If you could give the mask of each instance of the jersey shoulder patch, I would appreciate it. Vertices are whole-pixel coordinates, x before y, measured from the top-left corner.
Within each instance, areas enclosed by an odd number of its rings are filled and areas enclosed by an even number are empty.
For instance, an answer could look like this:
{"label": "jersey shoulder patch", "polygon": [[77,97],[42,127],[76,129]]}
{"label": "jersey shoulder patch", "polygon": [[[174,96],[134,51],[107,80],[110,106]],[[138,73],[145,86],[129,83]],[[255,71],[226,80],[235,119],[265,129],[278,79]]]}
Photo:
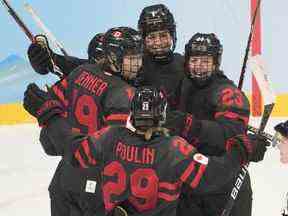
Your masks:
{"label": "jersey shoulder patch", "polygon": [[200,153],[196,153],[193,157],[194,160],[199,163],[205,165],[207,165],[209,161],[209,158]]}

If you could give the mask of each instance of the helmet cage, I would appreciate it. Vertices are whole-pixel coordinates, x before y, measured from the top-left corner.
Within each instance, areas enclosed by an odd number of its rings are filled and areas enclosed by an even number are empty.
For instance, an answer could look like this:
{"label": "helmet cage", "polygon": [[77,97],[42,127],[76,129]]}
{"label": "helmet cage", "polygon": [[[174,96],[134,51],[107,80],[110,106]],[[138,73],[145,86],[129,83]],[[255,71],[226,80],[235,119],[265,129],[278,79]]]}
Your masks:
{"label": "helmet cage", "polygon": [[[114,28],[110,30],[105,34],[104,43],[104,52],[107,59],[110,64],[113,65],[116,70],[115,72],[120,73],[122,77],[124,72],[123,69],[123,62],[124,56],[129,55],[141,55],[142,57],[143,51],[143,43],[140,34],[135,30],[131,28],[127,27],[120,27],[118,28]],[[137,72],[135,71],[131,71],[131,73],[137,73],[141,70],[141,66],[137,67],[139,68]],[[125,71],[128,72],[129,74],[129,71]]]}
{"label": "helmet cage", "polygon": [[222,46],[219,41],[215,34],[211,33],[212,34],[206,34],[198,33],[193,36],[185,46],[185,67],[186,73],[189,78],[197,80],[201,82],[204,82],[208,80],[212,75],[213,71],[209,71],[203,72],[192,71],[189,67],[189,63],[190,57],[197,56],[212,56],[213,58],[213,62],[215,66],[215,70],[219,69],[221,63],[221,59],[223,50]]}

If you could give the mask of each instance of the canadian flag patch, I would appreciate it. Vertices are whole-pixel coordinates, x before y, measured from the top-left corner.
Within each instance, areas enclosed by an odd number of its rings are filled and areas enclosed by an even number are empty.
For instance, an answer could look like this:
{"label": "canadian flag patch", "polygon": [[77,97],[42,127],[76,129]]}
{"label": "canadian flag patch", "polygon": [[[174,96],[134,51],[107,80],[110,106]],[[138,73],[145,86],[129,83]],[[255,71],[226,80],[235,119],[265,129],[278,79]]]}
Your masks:
{"label": "canadian flag patch", "polygon": [[208,164],[209,158],[203,155],[204,154],[196,153],[193,157],[193,159],[199,163],[206,165]]}

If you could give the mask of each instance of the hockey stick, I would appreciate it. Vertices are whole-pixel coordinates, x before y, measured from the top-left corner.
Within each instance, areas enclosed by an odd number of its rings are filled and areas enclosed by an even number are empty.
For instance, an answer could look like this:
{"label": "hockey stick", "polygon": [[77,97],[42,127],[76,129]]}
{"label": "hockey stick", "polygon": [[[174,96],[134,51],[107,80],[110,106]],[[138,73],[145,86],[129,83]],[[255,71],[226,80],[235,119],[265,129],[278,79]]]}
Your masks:
{"label": "hockey stick", "polygon": [[1,0],[1,2],[7,10],[8,12],[14,19],[19,26],[26,35],[32,42],[34,41],[34,37],[30,30],[29,30],[17,14],[14,10],[10,5],[7,0]]}
{"label": "hockey stick", "polygon": [[[257,55],[252,58],[250,62],[251,70],[252,70],[258,84],[260,88],[260,90],[264,100],[264,110],[260,124],[260,125],[259,129],[255,129],[255,131],[259,135],[265,134],[264,130],[266,126],[273,109],[275,101],[275,95],[272,89],[271,88],[267,75],[266,71],[264,68],[264,63],[262,59]],[[248,163],[246,166],[242,166],[230,195],[228,199],[227,203],[223,211],[222,212],[221,216],[229,216],[234,205],[236,199],[241,188],[243,182],[245,178],[248,171],[247,172]],[[273,141],[274,137],[270,135],[270,137]],[[251,126],[250,129],[252,128]]]}
{"label": "hockey stick", "polygon": [[[221,216],[229,216],[232,209],[235,201],[241,188],[243,182],[245,178],[248,171],[247,169],[248,165],[246,166],[242,166],[235,183],[227,202],[221,214]],[[248,38],[245,54],[242,66],[239,80],[238,85],[238,89],[242,90],[244,78],[246,71],[247,63],[251,45],[253,33],[254,33],[254,28],[259,9],[261,4],[261,0],[258,0],[256,9],[255,10],[254,14],[250,28],[250,32]]]}
{"label": "hockey stick", "polygon": [[[254,134],[258,134],[266,139],[271,142],[272,142],[276,139],[275,136],[274,134],[274,136],[269,133],[263,132],[265,131],[260,132],[259,129],[250,125],[248,125],[248,131],[252,132]],[[277,142],[281,140],[277,138],[278,139]]]}
{"label": "hockey stick", "polygon": [[253,73],[260,89],[262,96],[263,94],[264,106],[264,110],[258,132],[258,134],[261,134],[264,130],[271,114],[274,107],[276,97],[274,92],[271,87],[270,81],[268,79],[267,70],[265,70],[265,65],[263,60],[260,55],[255,55],[257,56],[252,57],[250,62],[250,66]]}
{"label": "hockey stick", "polygon": [[[7,10],[8,12],[13,18],[18,25],[26,35],[32,43],[36,41],[36,39],[32,33],[24,23],[16,12],[11,6],[8,2],[7,0],[1,0],[1,2]],[[59,68],[55,64],[52,58],[51,57],[52,66],[53,64],[53,69],[52,73],[53,73],[59,77],[61,78],[63,75],[63,74]],[[44,40],[41,39],[41,37],[37,37],[42,41],[39,41],[43,44],[44,44]]]}
{"label": "hockey stick", "polygon": [[282,212],[282,216],[288,216],[288,192],[285,197],[284,204]]}
{"label": "hockey stick", "polygon": [[64,48],[64,47],[56,38],[51,32],[44,24],[40,18],[32,7],[32,6],[27,3],[23,5],[25,6],[24,7],[28,13],[30,13],[33,19],[41,30],[42,30],[47,37],[53,42],[55,46],[59,48],[60,50],[64,55],[64,56],[68,56],[68,54]]}
{"label": "hockey stick", "polygon": [[241,90],[243,86],[244,77],[246,72],[247,63],[250,50],[251,42],[252,42],[252,38],[254,31],[255,24],[257,15],[258,15],[258,11],[260,7],[261,3],[261,0],[258,0],[258,3],[256,8],[255,11],[250,28],[250,31],[249,35],[245,52],[245,54],[242,66],[239,80],[238,84],[238,88]]}

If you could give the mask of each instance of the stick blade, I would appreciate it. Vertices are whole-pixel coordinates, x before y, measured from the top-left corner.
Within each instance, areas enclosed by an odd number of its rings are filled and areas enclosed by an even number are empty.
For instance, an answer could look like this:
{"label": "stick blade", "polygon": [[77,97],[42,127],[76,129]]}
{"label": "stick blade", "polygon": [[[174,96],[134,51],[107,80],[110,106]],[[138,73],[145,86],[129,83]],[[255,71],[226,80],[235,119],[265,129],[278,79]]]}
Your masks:
{"label": "stick blade", "polygon": [[275,103],[276,97],[274,92],[269,81],[265,63],[261,55],[256,55],[252,57],[251,57],[249,61],[249,65],[253,74],[254,74],[256,80],[260,89],[262,96],[264,104],[264,106],[266,105],[273,104]]}

